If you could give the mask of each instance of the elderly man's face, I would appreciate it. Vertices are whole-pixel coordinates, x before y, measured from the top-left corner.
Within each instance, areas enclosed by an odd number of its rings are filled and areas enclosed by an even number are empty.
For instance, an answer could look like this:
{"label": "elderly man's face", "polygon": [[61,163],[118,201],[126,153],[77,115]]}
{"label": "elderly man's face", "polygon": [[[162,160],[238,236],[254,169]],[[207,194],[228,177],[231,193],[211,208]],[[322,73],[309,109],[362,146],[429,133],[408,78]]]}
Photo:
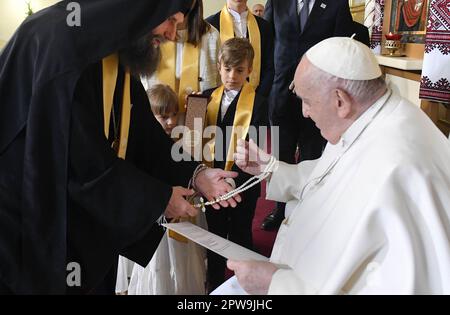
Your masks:
{"label": "elderly man's face", "polygon": [[333,144],[337,143],[341,136],[338,131],[339,118],[336,110],[333,104],[334,100],[333,95],[325,82],[323,86],[316,86],[310,75],[309,67],[313,67],[306,57],[302,59],[302,60],[297,69],[294,80],[295,86],[295,92],[298,97],[302,99],[302,106],[303,116],[307,118],[311,118],[320,130],[323,137],[328,141]]}
{"label": "elderly man's face", "polygon": [[252,10],[254,15],[261,17],[265,16],[264,15],[264,9],[265,9],[263,5],[259,4],[257,4],[253,6]]}

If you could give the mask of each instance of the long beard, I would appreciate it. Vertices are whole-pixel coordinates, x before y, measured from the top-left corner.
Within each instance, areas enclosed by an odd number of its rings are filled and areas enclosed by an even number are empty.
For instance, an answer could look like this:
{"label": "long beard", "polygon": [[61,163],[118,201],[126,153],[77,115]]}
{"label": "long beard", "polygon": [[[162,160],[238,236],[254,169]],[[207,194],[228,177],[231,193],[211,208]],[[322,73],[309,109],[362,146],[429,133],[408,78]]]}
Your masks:
{"label": "long beard", "polygon": [[131,45],[119,51],[120,63],[124,66],[130,69],[131,74],[138,76],[151,76],[156,70],[160,60],[160,52],[159,45],[157,46],[153,45],[153,40],[156,39],[163,43],[164,39],[160,36],[155,35],[149,34],[144,36],[131,44]]}

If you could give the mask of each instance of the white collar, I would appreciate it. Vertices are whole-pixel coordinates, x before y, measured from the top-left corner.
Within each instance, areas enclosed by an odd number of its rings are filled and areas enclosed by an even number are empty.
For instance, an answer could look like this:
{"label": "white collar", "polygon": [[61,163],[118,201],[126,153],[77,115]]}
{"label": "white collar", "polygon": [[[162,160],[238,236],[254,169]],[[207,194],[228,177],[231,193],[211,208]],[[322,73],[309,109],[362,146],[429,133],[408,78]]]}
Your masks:
{"label": "white collar", "polygon": [[341,137],[337,145],[338,146],[345,150],[355,141],[374,118],[380,110],[383,105],[384,105],[391,94],[391,90],[389,88],[385,93],[359,117],[344,133]]}
{"label": "white collar", "polygon": [[238,90],[230,90],[224,89],[224,95],[227,100],[230,100],[230,103],[235,98],[240,91],[240,89]]}
{"label": "white collar", "polygon": [[248,10],[245,11],[241,13],[239,13],[227,7],[228,11],[233,17],[236,21],[246,20],[248,15]]}
{"label": "white collar", "polygon": [[303,186],[299,194],[299,199],[301,203],[304,200],[306,195],[308,195],[310,191],[317,188],[321,183],[331,172],[342,157],[365,130],[384,106],[391,94],[391,90],[389,90],[372,105],[351,125],[341,137],[340,141],[335,145],[328,143],[326,148],[322,156],[319,160],[308,181]]}

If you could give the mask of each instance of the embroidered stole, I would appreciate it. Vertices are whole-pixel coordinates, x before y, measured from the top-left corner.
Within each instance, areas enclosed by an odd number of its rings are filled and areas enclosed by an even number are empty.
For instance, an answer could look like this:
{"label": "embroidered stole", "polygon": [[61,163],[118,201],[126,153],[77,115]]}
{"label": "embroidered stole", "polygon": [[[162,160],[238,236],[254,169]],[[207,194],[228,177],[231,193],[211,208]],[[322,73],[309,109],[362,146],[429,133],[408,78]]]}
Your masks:
{"label": "embroidered stole", "polygon": [[161,52],[161,60],[157,69],[157,76],[159,81],[168,85],[177,93],[179,101],[179,112],[184,113],[185,111],[186,95],[200,90],[199,83],[199,62],[200,50],[199,46],[196,47],[190,43],[184,42],[183,47],[183,58],[179,86],[176,85],[176,43],[171,41],[167,41],[160,46]]}
{"label": "embroidered stole", "polygon": [[[251,121],[255,96],[255,91],[249,83],[245,83],[241,91],[237,105],[232,128],[231,137],[226,159],[225,170],[229,171],[234,164],[234,160],[233,156],[235,152],[238,139],[245,139],[248,133]],[[224,90],[224,85],[218,88],[212,93],[210,102],[207,109],[207,126],[213,126],[217,124],[217,118],[219,114],[222,97]],[[215,140],[216,134],[209,140],[205,148],[210,151],[204,157],[204,162],[208,165],[212,165],[214,160]]]}

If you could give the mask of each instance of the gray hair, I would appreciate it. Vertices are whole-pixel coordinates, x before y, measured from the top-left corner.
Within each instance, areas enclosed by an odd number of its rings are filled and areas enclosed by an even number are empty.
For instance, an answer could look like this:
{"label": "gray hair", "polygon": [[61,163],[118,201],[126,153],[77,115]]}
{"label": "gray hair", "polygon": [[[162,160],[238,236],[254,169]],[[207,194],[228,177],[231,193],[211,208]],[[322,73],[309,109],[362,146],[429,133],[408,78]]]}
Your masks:
{"label": "gray hair", "polygon": [[325,85],[327,88],[332,89],[336,88],[347,92],[358,104],[364,104],[369,101],[382,90],[386,90],[387,85],[383,76],[370,80],[351,80],[339,78],[335,76],[325,72],[311,64],[310,72],[308,77],[314,85],[321,88]]}

